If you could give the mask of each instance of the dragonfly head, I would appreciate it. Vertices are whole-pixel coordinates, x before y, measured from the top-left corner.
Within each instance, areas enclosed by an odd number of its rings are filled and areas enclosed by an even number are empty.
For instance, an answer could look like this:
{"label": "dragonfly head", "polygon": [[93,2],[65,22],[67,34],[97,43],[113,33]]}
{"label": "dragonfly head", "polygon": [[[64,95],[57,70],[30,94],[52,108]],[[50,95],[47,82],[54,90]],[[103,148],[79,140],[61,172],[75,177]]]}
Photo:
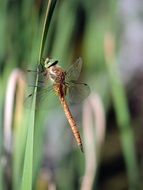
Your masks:
{"label": "dragonfly head", "polygon": [[46,58],[44,62],[44,67],[46,68],[50,68],[52,66],[56,65],[58,62],[58,60],[54,59]]}

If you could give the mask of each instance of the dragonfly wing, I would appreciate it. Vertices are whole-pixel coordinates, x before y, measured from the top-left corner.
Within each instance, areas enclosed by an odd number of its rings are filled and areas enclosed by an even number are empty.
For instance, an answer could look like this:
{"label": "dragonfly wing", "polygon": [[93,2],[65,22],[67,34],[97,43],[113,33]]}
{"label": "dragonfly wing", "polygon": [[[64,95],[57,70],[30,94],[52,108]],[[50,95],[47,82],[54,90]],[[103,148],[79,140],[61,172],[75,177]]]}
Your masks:
{"label": "dragonfly wing", "polygon": [[37,86],[39,87],[43,87],[48,85],[49,79],[48,74],[47,72],[45,76],[44,68],[43,70],[41,63],[40,65],[38,65],[32,70],[28,69],[26,73],[26,77],[28,79],[26,79],[29,87],[30,86],[34,86],[37,78],[38,76],[38,81]]}
{"label": "dragonfly wing", "polygon": [[[43,105],[47,105],[49,95],[53,90],[53,89],[52,85],[49,85],[49,81],[48,79],[47,72],[45,76],[44,71],[41,65],[38,65],[36,69],[32,71],[33,70],[28,70],[29,77],[27,77],[28,83],[28,93],[26,94],[30,94],[26,97],[25,101],[25,105],[26,107],[31,109],[32,101],[35,94],[36,93],[36,109],[43,107]],[[36,85],[36,82],[38,76],[38,81]],[[35,90],[35,88],[37,88],[36,92]]]}
{"label": "dragonfly wing", "polygon": [[74,64],[70,65],[68,69],[65,73],[66,81],[77,81],[81,72],[82,64],[82,58],[78,58]]}
{"label": "dragonfly wing", "polygon": [[[32,101],[35,95],[36,95],[36,109],[42,108],[44,107],[46,108],[48,103],[48,99],[49,95],[53,92],[53,88],[52,86],[44,87],[38,87],[34,86],[36,87],[31,87],[31,88],[30,92],[28,88],[29,93],[28,96],[26,96],[24,103],[25,107],[29,109],[31,109],[32,103]],[[35,88],[37,88],[37,91],[35,91]]]}
{"label": "dragonfly wing", "polygon": [[76,104],[77,103],[81,103],[90,93],[90,89],[88,85],[84,83],[75,83],[72,85],[71,83],[69,87],[68,85],[68,89],[67,93],[68,97],[70,103]]}

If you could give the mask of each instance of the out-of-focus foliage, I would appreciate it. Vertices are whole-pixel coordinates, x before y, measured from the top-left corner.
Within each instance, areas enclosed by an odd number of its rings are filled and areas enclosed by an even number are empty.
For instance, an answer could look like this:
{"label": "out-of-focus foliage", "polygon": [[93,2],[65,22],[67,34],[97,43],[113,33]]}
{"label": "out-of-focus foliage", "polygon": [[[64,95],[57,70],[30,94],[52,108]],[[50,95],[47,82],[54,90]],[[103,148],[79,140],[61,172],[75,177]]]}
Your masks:
{"label": "out-of-focus foliage", "polygon": [[[122,18],[119,11],[120,3],[113,0],[106,1],[102,0],[81,1],[81,0],[58,1],[54,0],[49,1],[15,0],[0,0],[0,97],[0,190],[4,190],[12,188],[15,190],[22,189],[35,189],[39,190],[52,189],[80,189],[82,190],[87,189],[141,189],[140,178],[140,173],[138,159],[138,148],[135,144],[135,135],[133,127],[138,127],[140,123],[140,118],[134,120],[131,116],[129,103],[126,89],[119,70],[119,57],[122,39],[121,32],[123,27],[118,17]],[[31,109],[27,109],[25,102],[29,85],[36,85],[36,81],[32,84],[28,82],[28,75],[36,75],[35,72],[27,73],[26,70],[31,69],[35,70],[37,65],[42,59],[48,57],[56,58],[62,67],[66,68],[80,56],[83,60],[83,66],[80,81],[86,81],[89,85],[91,90],[91,94],[82,106],[71,106],[72,112],[79,126],[85,149],[85,153],[81,154],[72,137],[72,134],[56,96],[47,93],[47,102],[46,109],[42,107],[35,111],[35,96]],[[119,172],[119,177],[113,178]],[[108,184],[108,176],[111,176]]]}

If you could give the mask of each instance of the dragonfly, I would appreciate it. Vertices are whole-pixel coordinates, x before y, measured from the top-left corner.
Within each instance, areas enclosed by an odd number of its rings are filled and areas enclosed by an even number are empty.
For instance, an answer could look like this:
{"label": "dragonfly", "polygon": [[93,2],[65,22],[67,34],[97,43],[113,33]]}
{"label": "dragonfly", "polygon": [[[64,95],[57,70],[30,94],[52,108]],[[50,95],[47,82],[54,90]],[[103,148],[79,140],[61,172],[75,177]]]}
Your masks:
{"label": "dragonfly", "polygon": [[[67,70],[65,70],[59,65],[59,61],[55,59],[46,58],[43,63],[41,71],[39,71],[39,79],[38,84],[36,87],[39,87],[39,95],[42,96],[47,96],[49,91],[51,91],[47,89],[52,89],[58,97],[66,117],[68,121],[75,139],[82,152],[84,152],[83,148],[83,144],[81,138],[76,122],[72,114],[68,104],[67,97],[68,97],[70,103],[78,103],[82,101],[88,96],[90,92],[90,88],[87,84],[82,82],[78,82],[82,67],[82,58],[78,58],[73,64],[71,64]],[[52,84],[50,88],[45,86],[46,85],[50,79]],[[40,91],[41,89],[41,85],[38,85],[41,84],[42,84],[43,89],[41,93]],[[33,94],[31,94],[27,97],[31,98]]]}

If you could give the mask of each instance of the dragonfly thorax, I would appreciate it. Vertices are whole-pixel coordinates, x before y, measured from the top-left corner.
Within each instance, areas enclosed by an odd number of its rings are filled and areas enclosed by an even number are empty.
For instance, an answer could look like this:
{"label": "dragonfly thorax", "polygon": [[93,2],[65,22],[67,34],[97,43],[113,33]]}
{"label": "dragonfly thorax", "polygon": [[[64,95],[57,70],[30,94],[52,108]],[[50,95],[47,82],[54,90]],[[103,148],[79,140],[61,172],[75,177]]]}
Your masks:
{"label": "dragonfly thorax", "polygon": [[53,65],[55,66],[50,66],[52,67],[48,68],[49,76],[50,80],[51,80],[55,83],[59,83],[64,84],[65,82],[65,73],[63,69],[58,65]]}

